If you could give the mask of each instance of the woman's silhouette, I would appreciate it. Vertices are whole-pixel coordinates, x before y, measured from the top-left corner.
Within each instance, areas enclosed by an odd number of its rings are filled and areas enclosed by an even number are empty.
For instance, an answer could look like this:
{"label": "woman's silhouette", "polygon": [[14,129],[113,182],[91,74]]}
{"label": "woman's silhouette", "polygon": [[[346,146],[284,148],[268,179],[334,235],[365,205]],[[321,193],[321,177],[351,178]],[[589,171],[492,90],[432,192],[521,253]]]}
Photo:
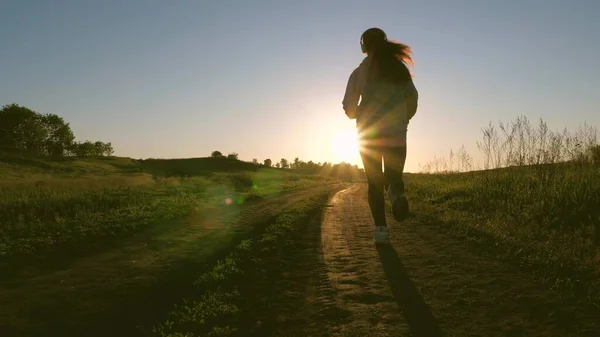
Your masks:
{"label": "woman's silhouette", "polygon": [[[361,156],[368,183],[368,200],[375,224],[374,239],[376,243],[385,243],[389,241],[389,233],[385,217],[385,189],[392,205],[393,216],[399,222],[405,220],[408,214],[408,202],[404,194],[403,172],[407,153],[406,144],[407,127],[410,120],[415,114],[417,109],[418,93],[414,85],[408,66],[412,61],[410,47],[404,44],[389,41],[385,33],[380,28],[370,28],[363,33],[360,41],[362,52],[368,55],[350,75],[342,104],[347,116],[352,119],[356,119]],[[384,168],[382,172],[382,160]]]}

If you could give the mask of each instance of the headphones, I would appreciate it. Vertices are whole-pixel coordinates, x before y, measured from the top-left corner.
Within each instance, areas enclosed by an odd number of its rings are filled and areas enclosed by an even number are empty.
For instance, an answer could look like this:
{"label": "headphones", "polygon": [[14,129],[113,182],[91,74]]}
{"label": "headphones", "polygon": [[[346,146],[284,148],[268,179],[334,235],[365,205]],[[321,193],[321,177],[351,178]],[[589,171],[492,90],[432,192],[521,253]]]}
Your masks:
{"label": "headphones", "polygon": [[387,41],[387,36],[385,32],[379,28],[375,27],[368,29],[362,34],[360,39],[361,49],[364,54],[367,49],[367,45],[371,46],[375,43],[382,41]]}

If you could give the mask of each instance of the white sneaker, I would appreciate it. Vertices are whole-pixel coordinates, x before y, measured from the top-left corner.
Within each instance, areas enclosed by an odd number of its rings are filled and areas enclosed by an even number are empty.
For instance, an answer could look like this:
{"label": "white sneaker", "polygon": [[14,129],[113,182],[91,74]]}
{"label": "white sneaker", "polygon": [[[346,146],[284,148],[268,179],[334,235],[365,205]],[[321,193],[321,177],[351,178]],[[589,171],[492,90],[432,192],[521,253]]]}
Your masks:
{"label": "white sneaker", "polygon": [[384,226],[376,226],[373,233],[375,243],[378,244],[385,244],[389,243],[389,231],[388,227]]}

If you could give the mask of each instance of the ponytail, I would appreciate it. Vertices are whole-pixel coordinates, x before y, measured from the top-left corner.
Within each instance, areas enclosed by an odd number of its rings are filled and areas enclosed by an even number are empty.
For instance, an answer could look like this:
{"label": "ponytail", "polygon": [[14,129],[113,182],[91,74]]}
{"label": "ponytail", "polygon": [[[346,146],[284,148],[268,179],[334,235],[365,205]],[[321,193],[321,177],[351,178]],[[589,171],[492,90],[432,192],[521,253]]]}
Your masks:
{"label": "ponytail", "polygon": [[397,84],[402,84],[412,79],[413,76],[408,67],[414,64],[411,56],[412,52],[410,46],[402,43],[390,41],[386,39],[374,44],[369,56],[372,58],[369,70],[369,79],[379,79]]}
{"label": "ponytail", "polygon": [[410,46],[397,42],[389,41],[385,41],[385,45],[386,53],[393,55],[397,59],[401,61],[406,65],[413,65],[412,55],[411,57],[412,51]]}

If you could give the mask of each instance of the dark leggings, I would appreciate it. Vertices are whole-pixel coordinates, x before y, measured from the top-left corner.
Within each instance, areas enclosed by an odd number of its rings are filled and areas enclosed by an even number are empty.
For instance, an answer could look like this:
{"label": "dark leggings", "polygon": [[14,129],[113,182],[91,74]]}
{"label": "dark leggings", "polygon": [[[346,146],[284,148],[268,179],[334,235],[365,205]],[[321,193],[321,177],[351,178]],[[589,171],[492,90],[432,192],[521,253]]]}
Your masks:
{"label": "dark leggings", "polygon": [[[372,215],[376,226],[386,226],[385,211],[385,204],[384,185],[388,187],[394,195],[400,195],[404,193],[403,173],[407,152],[406,146],[388,146],[366,145],[361,149],[361,156],[368,184],[368,200]],[[384,170],[382,173],[382,161],[383,160]]]}

